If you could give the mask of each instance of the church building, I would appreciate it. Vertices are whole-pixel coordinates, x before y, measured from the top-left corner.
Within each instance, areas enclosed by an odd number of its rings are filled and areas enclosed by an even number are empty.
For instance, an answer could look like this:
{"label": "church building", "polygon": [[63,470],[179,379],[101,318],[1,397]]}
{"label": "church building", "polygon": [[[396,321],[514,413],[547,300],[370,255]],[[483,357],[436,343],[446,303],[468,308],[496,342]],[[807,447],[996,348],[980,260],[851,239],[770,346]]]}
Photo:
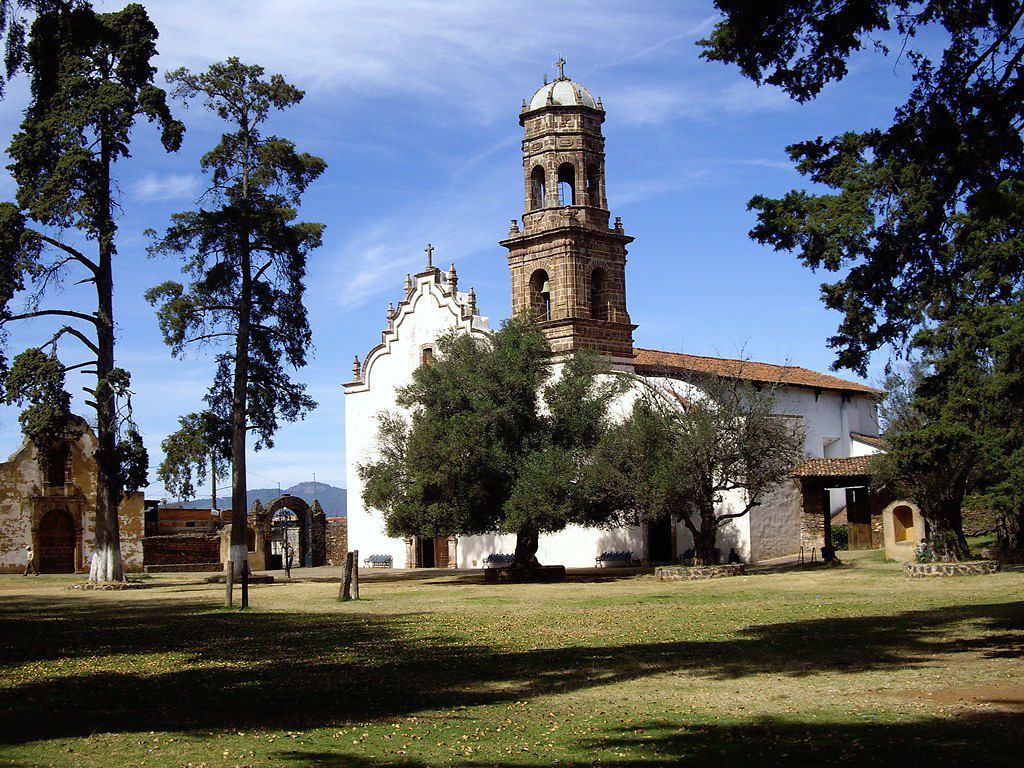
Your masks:
{"label": "church building", "polygon": [[[881,392],[864,384],[798,367],[665,352],[634,346],[634,331],[627,305],[626,277],[627,247],[632,241],[619,218],[610,216],[605,173],[604,105],[585,88],[564,75],[563,61],[557,78],[539,88],[521,110],[524,212],[500,243],[507,251],[514,314],[529,310],[537,319],[555,354],[588,348],[609,356],[613,370],[631,372],[660,384],[686,386],[697,377],[711,375],[780,385],[778,411],[800,423],[808,459],[770,499],[720,531],[718,544],[725,551],[734,546],[744,561],[751,562],[797,553],[803,547],[821,547],[835,514],[844,511],[857,547],[881,546],[881,508],[868,499],[867,457],[881,449],[876,409]],[[425,270],[406,277],[403,299],[387,308],[387,323],[379,343],[353,365],[353,379],[345,385],[349,546],[365,556],[382,556],[396,567],[481,567],[488,555],[514,551],[515,534],[429,539],[396,539],[386,536],[381,512],[365,508],[357,467],[376,458],[376,414],[395,409],[395,391],[410,382],[415,367],[432,361],[437,337],[451,329],[482,336],[491,333],[488,318],[480,315],[474,291],[462,292],[454,263],[446,271],[433,264],[433,249],[428,245]],[[610,530],[573,528],[540,537],[539,561],[573,567],[592,566],[603,551],[632,551],[634,559],[647,563],[673,561],[692,544],[684,524],[670,520]]]}
{"label": "church building", "polygon": [[[0,573],[19,573],[25,570],[28,552],[31,551],[36,570],[42,573],[88,573],[95,538],[96,480],[96,463],[93,457],[97,446],[97,437],[85,421],[81,419],[81,435],[66,440],[50,452],[45,471],[41,470],[36,446],[26,438],[18,450],[0,465]],[[143,566],[144,499],[141,492],[126,494],[118,510],[122,555],[126,572],[141,571]]]}

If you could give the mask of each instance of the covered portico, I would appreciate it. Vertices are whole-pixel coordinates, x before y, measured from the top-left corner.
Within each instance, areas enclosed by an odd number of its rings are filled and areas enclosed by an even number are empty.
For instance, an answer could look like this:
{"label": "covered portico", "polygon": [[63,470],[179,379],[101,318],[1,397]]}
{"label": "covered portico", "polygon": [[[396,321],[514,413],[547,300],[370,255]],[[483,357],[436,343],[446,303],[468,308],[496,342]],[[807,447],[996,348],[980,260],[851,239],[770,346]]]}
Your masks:
{"label": "covered portico", "polygon": [[840,458],[818,458],[805,460],[795,468],[792,475],[799,483],[802,499],[801,548],[834,550],[832,538],[832,491],[845,490],[850,549],[873,549],[883,547],[882,511],[890,500],[887,494],[872,488],[869,467],[871,455]]}

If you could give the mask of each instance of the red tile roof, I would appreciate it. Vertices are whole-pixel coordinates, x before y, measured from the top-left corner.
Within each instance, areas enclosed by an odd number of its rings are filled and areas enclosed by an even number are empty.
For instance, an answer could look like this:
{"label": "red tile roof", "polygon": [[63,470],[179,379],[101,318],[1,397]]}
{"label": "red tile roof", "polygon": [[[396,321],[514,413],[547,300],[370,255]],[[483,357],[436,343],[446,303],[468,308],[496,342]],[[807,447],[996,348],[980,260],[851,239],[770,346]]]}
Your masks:
{"label": "red tile roof", "polygon": [[796,466],[790,475],[794,477],[821,477],[866,475],[870,474],[868,470],[869,463],[873,456],[857,456],[856,457],[834,458],[818,458],[808,459]]}
{"label": "red tile roof", "polygon": [[768,383],[878,395],[883,394],[883,391],[858,382],[851,381],[796,366],[785,366],[744,360],[693,355],[638,348],[634,348],[634,365],[638,372],[649,374],[696,373]]}

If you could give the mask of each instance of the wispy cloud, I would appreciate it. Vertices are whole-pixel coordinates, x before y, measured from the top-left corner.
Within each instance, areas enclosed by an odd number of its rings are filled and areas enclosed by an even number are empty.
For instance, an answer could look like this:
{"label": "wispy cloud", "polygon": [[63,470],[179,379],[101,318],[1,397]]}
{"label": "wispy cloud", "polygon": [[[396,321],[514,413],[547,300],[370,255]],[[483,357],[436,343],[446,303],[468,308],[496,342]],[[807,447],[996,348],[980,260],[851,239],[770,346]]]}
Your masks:
{"label": "wispy cloud", "polygon": [[150,172],[130,184],[130,191],[135,202],[150,202],[183,198],[193,198],[197,195],[199,187],[199,178],[192,174],[178,174],[174,173],[162,175]]}
{"label": "wispy cloud", "polygon": [[[655,52],[678,38],[693,36],[707,26],[706,9],[672,6],[638,13],[628,4],[606,6],[597,14],[589,0],[529,0],[515,4],[494,0],[435,2],[423,0],[370,4],[359,0],[291,0],[287,3],[258,0],[220,0],[216,3],[154,2],[147,6],[161,32],[161,61],[164,66],[204,67],[211,61],[234,55],[284,73],[311,90],[332,90],[339,98],[392,97],[402,94],[431,99],[438,105],[455,105],[486,120],[504,116],[510,96],[523,89],[523,67],[536,67],[536,81],[559,51],[570,61],[569,73],[585,73],[612,62],[624,62]],[[664,29],[680,29],[676,35],[653,46],[648,41],[664,37]]]}
{"label": "wispy cloud", "polygon": [[391,295],[398,298],[402,289],[405,273],[421,271],[425,264],[424,248],[429,241],[435,246],[434,263],[442,268],[455,261],[459,269],[481,253],[498,250],[495,241],[502,231],[481,222],[501,222],[509,208],[504,197],[493,193],[506,183],[503,168],[494,172],[473,174],[468,179],[455,172],[460,181],[444,191],[431,197],[428,204],[419,201],[387,211],[363,226],[343,243],[331,261],[335,264],[328,279],[333,300],[343,309],[350,310]]}
{"label": "wispy cloud", "polygon": [[628,123],[660,123],[681,118],[707,123],[744,116],[760,111],[785,109],[792,106],[792,102],[779,90],[769,86],[759,87],[747,81],[730,79],[730,84],[720,87],[703,75],[701,81],[636,84],[626,84],[608,94],[606,101],[615,103],[617,116]]}

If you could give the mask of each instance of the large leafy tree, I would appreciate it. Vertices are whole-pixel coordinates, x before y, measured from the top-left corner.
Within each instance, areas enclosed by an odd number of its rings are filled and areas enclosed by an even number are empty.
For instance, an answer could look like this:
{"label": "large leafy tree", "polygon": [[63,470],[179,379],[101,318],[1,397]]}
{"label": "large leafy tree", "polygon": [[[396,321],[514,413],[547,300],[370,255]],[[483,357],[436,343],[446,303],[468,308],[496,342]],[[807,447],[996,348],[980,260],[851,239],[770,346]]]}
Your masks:
{"label": "large leafy tree", "polygon": [[[200,161],[211,182],[202,207],[174,215],[169,229],[152,244],[152,253],[182,256],[188,284],[170,281],[148,290],[147,299],[157,307],[160,327],[175,356],[192,347],[212,346],[217,350],[215,379],[206,399],[210,416],[221,425],[208,430],[212,436],[224,430],[229,434],[232,492],[231,558],[239,574],[246,560],[246,450],[249,431],[256,434],[255,450],[271,446],[280,420],[294,421],[316,406],[301,383],[292,380],[287,369],[305,366],[311,339],[304,299],[307,255],[321,244],[323,224],[297,221],[297,207],[306,188],[326,170],[323,159],[298,151],[292,141],[263,133],[272,113],[298,104],[305,94],[278,75],[265,77],[263,68],[231,58],[197,75],[183,68],[167,75],[177,97],[200,100],[231,128]],[[183,465],[174,468],[174,455],[161,468],[162,477],[183,476]]]}
{"label": "large leafy tree", "polygon": [[636,401],[628,418],[612,429],[602,447],[603,465],[613,469],[603,477],[612,483],[610,495],[623,497],[619,500],[637,522],[671,518],[680,520],[692,535],[696,563],[716,564],[715,552],[718,533],[728,522],[744,516],[760,505],[786,479],[803,454],[803,438],[790,419],[777,415],[775,388],[766,384],[758,387],[739,378],[706,377],[691,382],[648,384],[643,396]]}
{"label": "large leafy tree", "polygon": [[412,383],[400,391],[397,402],[407,413],[388,412],[381,416],[378,459],[359,466],[365,504],[382,511],[390,536],[442,536],[508,532],[518,537],[511,567],[526,573],[536,567],[540,533],[560,531],[570,524],[601,525],[615,521],[617,512],[603,494],[597,447],[608,428],[608,407],[621,387],[613,377],[599,375],[598,359],[583,354],[568,358],[552,382],[553,360],[546,339],[534,321],[515,317],[486,339],[452,332],[438,340],[439,360],[414,372]]}
{"label": "large leafy tree", "polygon": [[[748,78],[780,87],[798,102],[812,99],[830,82],[845,77],[849,55],[868,46],[889,54],[881,40],[897,38],[900,56],[913,68],[913,87],[888,126],[800,142],[787,148],[798,170],[824,191],[793,190],[780,198],[754,197],[749,204],[759,214],[753,237],[778,249],[796,252],[806,265],[842,275],[822,288],[825,305],[842,313],[843,321],[830,344],[838,350],[837,365],[864,373],[871,352],[889,343],[903,349],[923,325],[942,321],[969,306],[1018,300],[1024,273],[1024,143],[1020,134],[1024,121],[1024,41],[1021,36],[1024,3],[1017,0],[844,0],[778,0],[768,3],[716,0],[725,18],[702,44],[706,59],[735,63]],[[935,57],[916,41],[944,39],[945,48]]]}
{"label": "large leafy tree", "polygon": [[[163,146],[170,151],[179,147],[184,127],[169,113],[164,91],[153,84],[157,31],[141,5],[132,4],[117,12],[96,13],[88,3],[38,5],[21,62],[31,79],[31,98],[22,123],[8,150],[17,190],[17,204],[0,204],[0,334],[14,321],[56,319],[65,322],[41,348],[71,339],[82,346],[87,359],[59,370],[81,369],[96,376],[96,384],[85,389],[96,412],[97,462],[96,535],[89,579],[96,581],[123,579],[117,512],[124,492],[144,485],[148,458],[130,416],[130,376],[115,364],[115,330],[113,296],[113,264],[117,251],[115,162],[129,156],[130,131],[140,117],[159,125]],[[11,374],[20,385],[12,393],[16,399],[32,400],[32,392],[49,392],[61,385],[53,365],[39,365],[39,349],[31,349],[15,360]],[[53,302],[62,294],[55,289],[70,272],[95,288],[95,306],[90,313]],[[27,298],[23,308],[13,307],[18,296]],[[49,409],[56,420],[66,417],[59,409]],[[47,428],[52,435],[59,427],[55,422]]]}
{"label": "large leafy tree", "polygon": [[[755,196],[749,204],[759,217],[751,236],[779,250],[796,252],[805,265],[837,274],[837,279],[822,286],[823,303],[843,316],[831,346],[837,350],[836,366],[865,372],[871,353],[887,345],[898,354],[920,354],[929,368],[910,404],[921,419],[914,431],[901,430],[891,444],[890,466],[922,488],[929,468],[973,465],[973,470],[948,475],[941,510],[926,511],[934,533],[951,557],[966,556],[959,508],[964,501],[1009,504],[1014,474],[1011,459],[1024,436],[1008,382],[1013,343],[1006,317],[1019,314],[1024,294],[1024,59],[1024,3],[1019,0],[846,0],[789,0],[757,4],[717,0],[724,17],[703,45],[705,58],[737,64],[750,79],[780,87],[799,102],[811,100],[829,83],[846,77],[849,56],[869,46],[888,56],[890,41],[913,70],[913,86],[887,126],[800,142],[787,148],[798,170],[816,185],[817,191],[794,190],[778,198]],[[986,402],[984,422],[978,420],[977,403]],[[977,443],[978,424],[987,428]]]}
{"label": "large leafy tree", "polygon": [[888,484],[896,494],[915,500],[929,524],[932,551],[942,559],[962,559],[969,556],[960,513],[962,507],[972,508],[980,519],[993,520],[1001,548],[1019,548],[1024,544],[1021,514],[1024,509],[1024,440],[1024,313],[1019,305],[986,306],[963,314],[926,332],[933,355],[890,375],[886,382],[887,396],[881,412],[890,450],[873,460],[878,482]]}

